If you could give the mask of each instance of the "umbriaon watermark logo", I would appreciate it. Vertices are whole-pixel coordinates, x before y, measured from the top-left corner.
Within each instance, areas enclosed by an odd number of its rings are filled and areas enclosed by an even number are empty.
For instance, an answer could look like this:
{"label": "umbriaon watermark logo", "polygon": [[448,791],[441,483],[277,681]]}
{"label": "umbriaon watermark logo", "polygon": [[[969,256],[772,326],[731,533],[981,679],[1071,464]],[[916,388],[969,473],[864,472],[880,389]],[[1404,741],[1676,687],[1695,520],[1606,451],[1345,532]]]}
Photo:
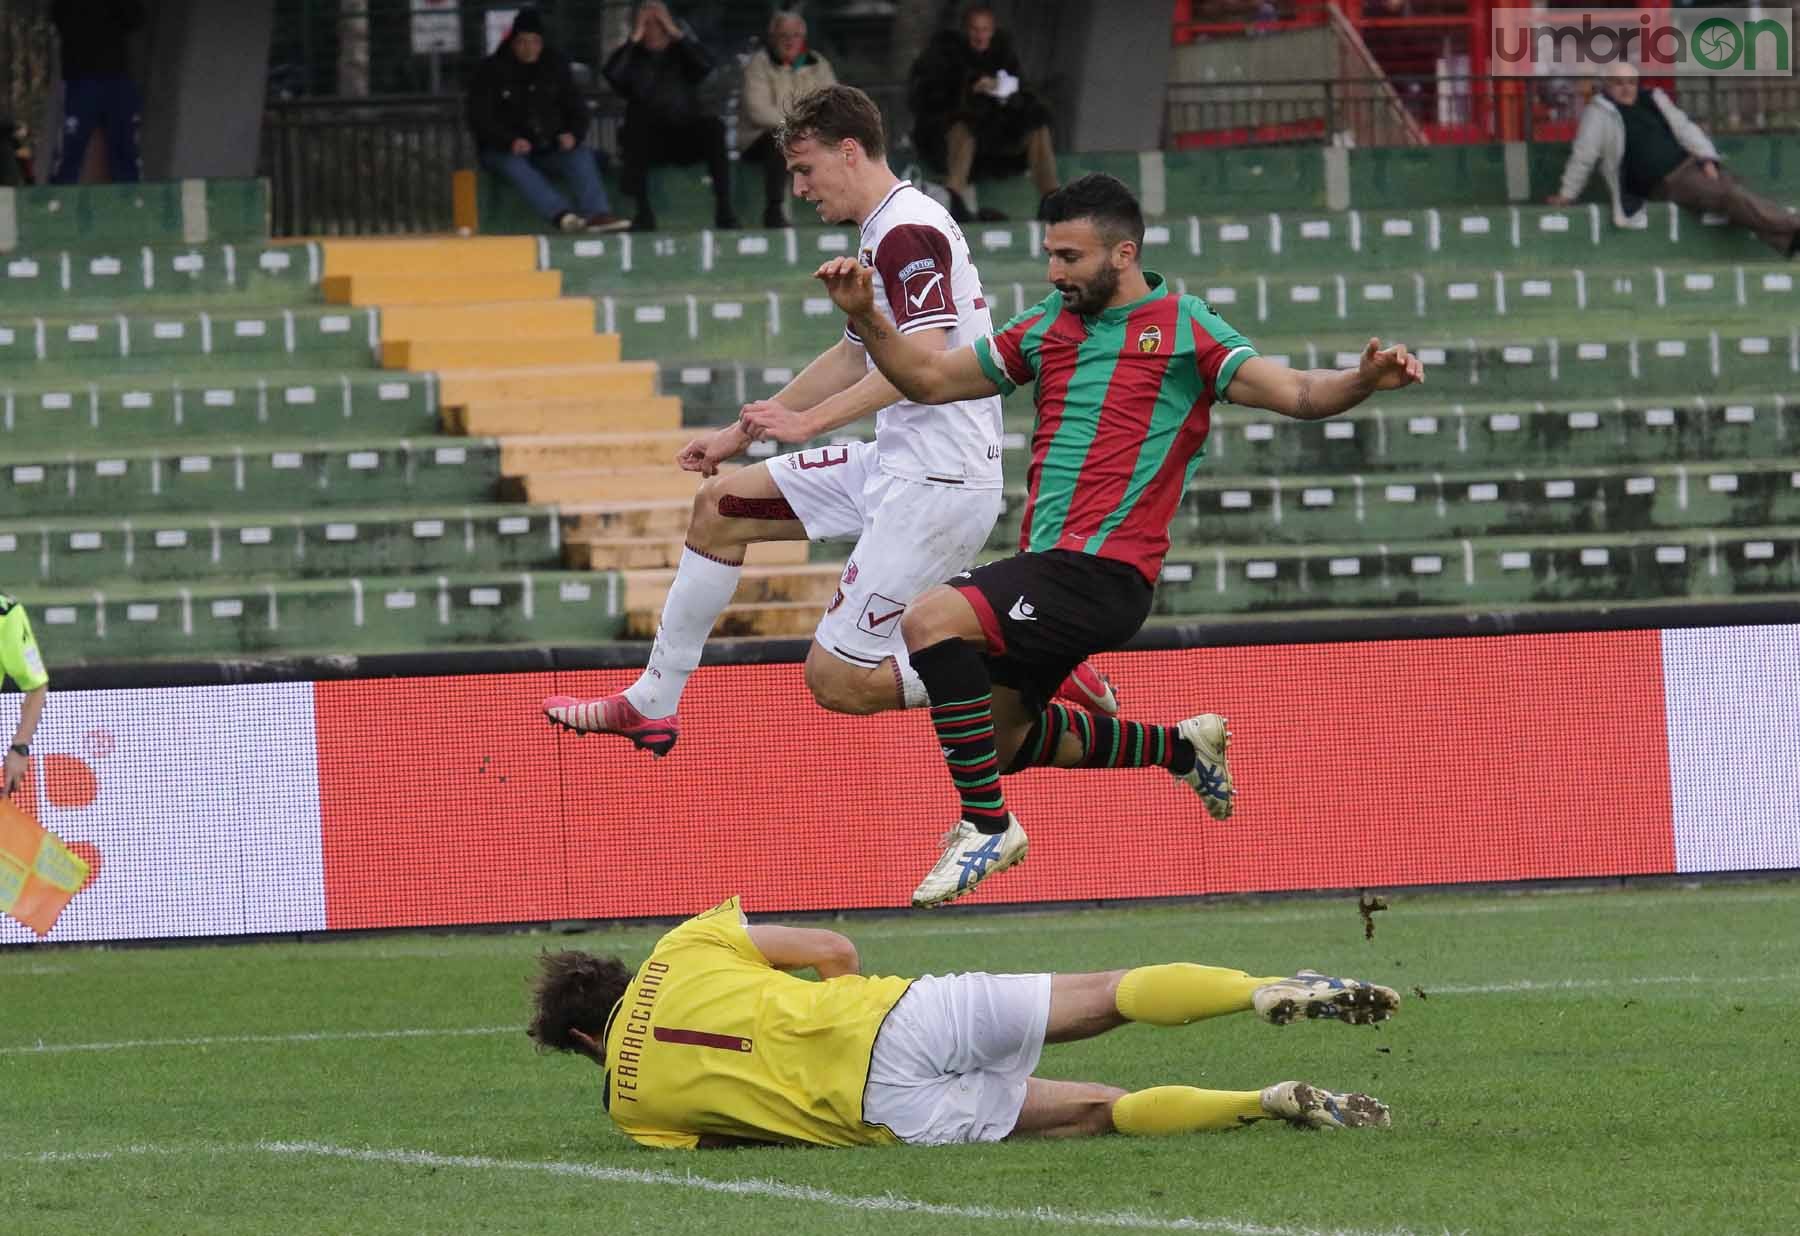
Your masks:
{"label": "umbriaon watermark logo", "polygon": [[1786,76],[1791,74],[1792,9],[1756,8],[1614,9],[1494,9],[1490,18],[1490,60],[1496,75],[1557,76],[1602,72],[1613,65],[1628,64],[1646,75]]}

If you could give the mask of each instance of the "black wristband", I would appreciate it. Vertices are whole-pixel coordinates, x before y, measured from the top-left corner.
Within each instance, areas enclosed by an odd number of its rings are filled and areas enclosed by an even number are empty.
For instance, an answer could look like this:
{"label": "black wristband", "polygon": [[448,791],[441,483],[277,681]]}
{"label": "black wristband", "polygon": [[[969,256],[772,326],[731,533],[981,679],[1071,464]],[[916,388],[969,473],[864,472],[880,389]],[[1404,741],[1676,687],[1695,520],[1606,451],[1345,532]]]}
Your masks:
{"label": "black wristband", "polygon": [[13,743],[10,747],[11,752],[24,756],[29,756],[29,745],[25,743]]}

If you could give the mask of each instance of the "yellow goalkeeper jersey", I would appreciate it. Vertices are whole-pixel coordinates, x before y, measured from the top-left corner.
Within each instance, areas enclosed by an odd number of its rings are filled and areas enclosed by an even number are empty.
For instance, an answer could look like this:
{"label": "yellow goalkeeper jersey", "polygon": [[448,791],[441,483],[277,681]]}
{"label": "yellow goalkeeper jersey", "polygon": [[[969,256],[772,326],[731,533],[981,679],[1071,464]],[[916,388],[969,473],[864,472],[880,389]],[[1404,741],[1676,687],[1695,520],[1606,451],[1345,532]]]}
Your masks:
{"label": "yellow goalkeeper jersey", "polygon": [[845,976],[813,983],[776,970],[752,943],[737,896],[678,926],[660,939],[612,1015],[605,1034],[606,1105],[615,1125],[641,1145],[693,1150],[703,1134],[833,1147],[896,1142],[889,1129],[863,1120],[863,1099],[873,1045],[884,1019],[911,984],[906,978]]}

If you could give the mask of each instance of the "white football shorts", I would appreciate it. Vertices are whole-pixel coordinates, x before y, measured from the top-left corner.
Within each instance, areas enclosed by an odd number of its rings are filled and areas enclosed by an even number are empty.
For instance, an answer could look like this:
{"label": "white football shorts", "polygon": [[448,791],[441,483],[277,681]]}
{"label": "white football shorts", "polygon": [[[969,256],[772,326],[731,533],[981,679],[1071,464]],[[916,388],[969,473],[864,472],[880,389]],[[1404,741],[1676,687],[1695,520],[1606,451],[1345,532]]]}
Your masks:
{"label": "white football shorts", "polygon": [[872,668],[904,648],[898,628],[908,603],[921,593],[967,569],[986,541],[1001,511],[1003,491],[901,479],[880,470],[877,445],[867,442],[813,448],[768,459],[769,474],[812,541],[856,540],[837,590],[814,634],[825,650],[853,664]]}
{"label": "white football shorts", "polygon": [[928,1145],[998,1141],[1013,1131],[1025,1101],[1026,1084],[1040,1060],[1049,1015],[1051,987],[1050,974],[999,975],[970,973],[917,979],[887,1016],[874,1044],[864,1102],[864,1120],[886,1126],[905,1143]]}

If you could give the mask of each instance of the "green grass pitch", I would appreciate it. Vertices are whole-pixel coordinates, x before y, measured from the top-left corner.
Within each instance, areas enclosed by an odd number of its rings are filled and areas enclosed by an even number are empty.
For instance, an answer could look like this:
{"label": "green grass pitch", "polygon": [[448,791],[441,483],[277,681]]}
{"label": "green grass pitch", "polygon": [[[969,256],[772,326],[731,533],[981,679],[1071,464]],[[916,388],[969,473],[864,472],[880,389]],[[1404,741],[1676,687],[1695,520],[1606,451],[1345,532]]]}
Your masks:
{"label": "green grass pitch", "polygon": [[1291,1077],[1379,1094],[1395,1112],[1392,1130],[1320,1134],[1266,1125],[1218,1136],[832,1152],[772,1149],[680,1155],[639,1150],[613,1131],[597,1103],[598,1071],[584,1060],[535,1056],[521,1029],[534,953],[572,945],[639,959],[655,933],[404,935],[226,946],[15,951],[0,955],[0,1207],[16,1233],[670,1233],[893,1234],[1186,1231],[1262,1236],[1390,1232],[1724,1234],[1791,1232],[1800,1135],[1800,883],[1758,883],[1507,894],[1394,894],[1366,940],[1354,896],[998,915],[945,912],[846,922],[871,973],[1110,968],[1151,960],[1199,960],[1276,973],[1306,965],[1390,983],[1406,996],[1399,1016],[1382,1027],[1266,1026],[1246,1014],[1171,1031],[1131,1025],[1092,1042],[1047,1048],[1040,1073],[1138,1087],[1170,1082],[1243,1089]]}

